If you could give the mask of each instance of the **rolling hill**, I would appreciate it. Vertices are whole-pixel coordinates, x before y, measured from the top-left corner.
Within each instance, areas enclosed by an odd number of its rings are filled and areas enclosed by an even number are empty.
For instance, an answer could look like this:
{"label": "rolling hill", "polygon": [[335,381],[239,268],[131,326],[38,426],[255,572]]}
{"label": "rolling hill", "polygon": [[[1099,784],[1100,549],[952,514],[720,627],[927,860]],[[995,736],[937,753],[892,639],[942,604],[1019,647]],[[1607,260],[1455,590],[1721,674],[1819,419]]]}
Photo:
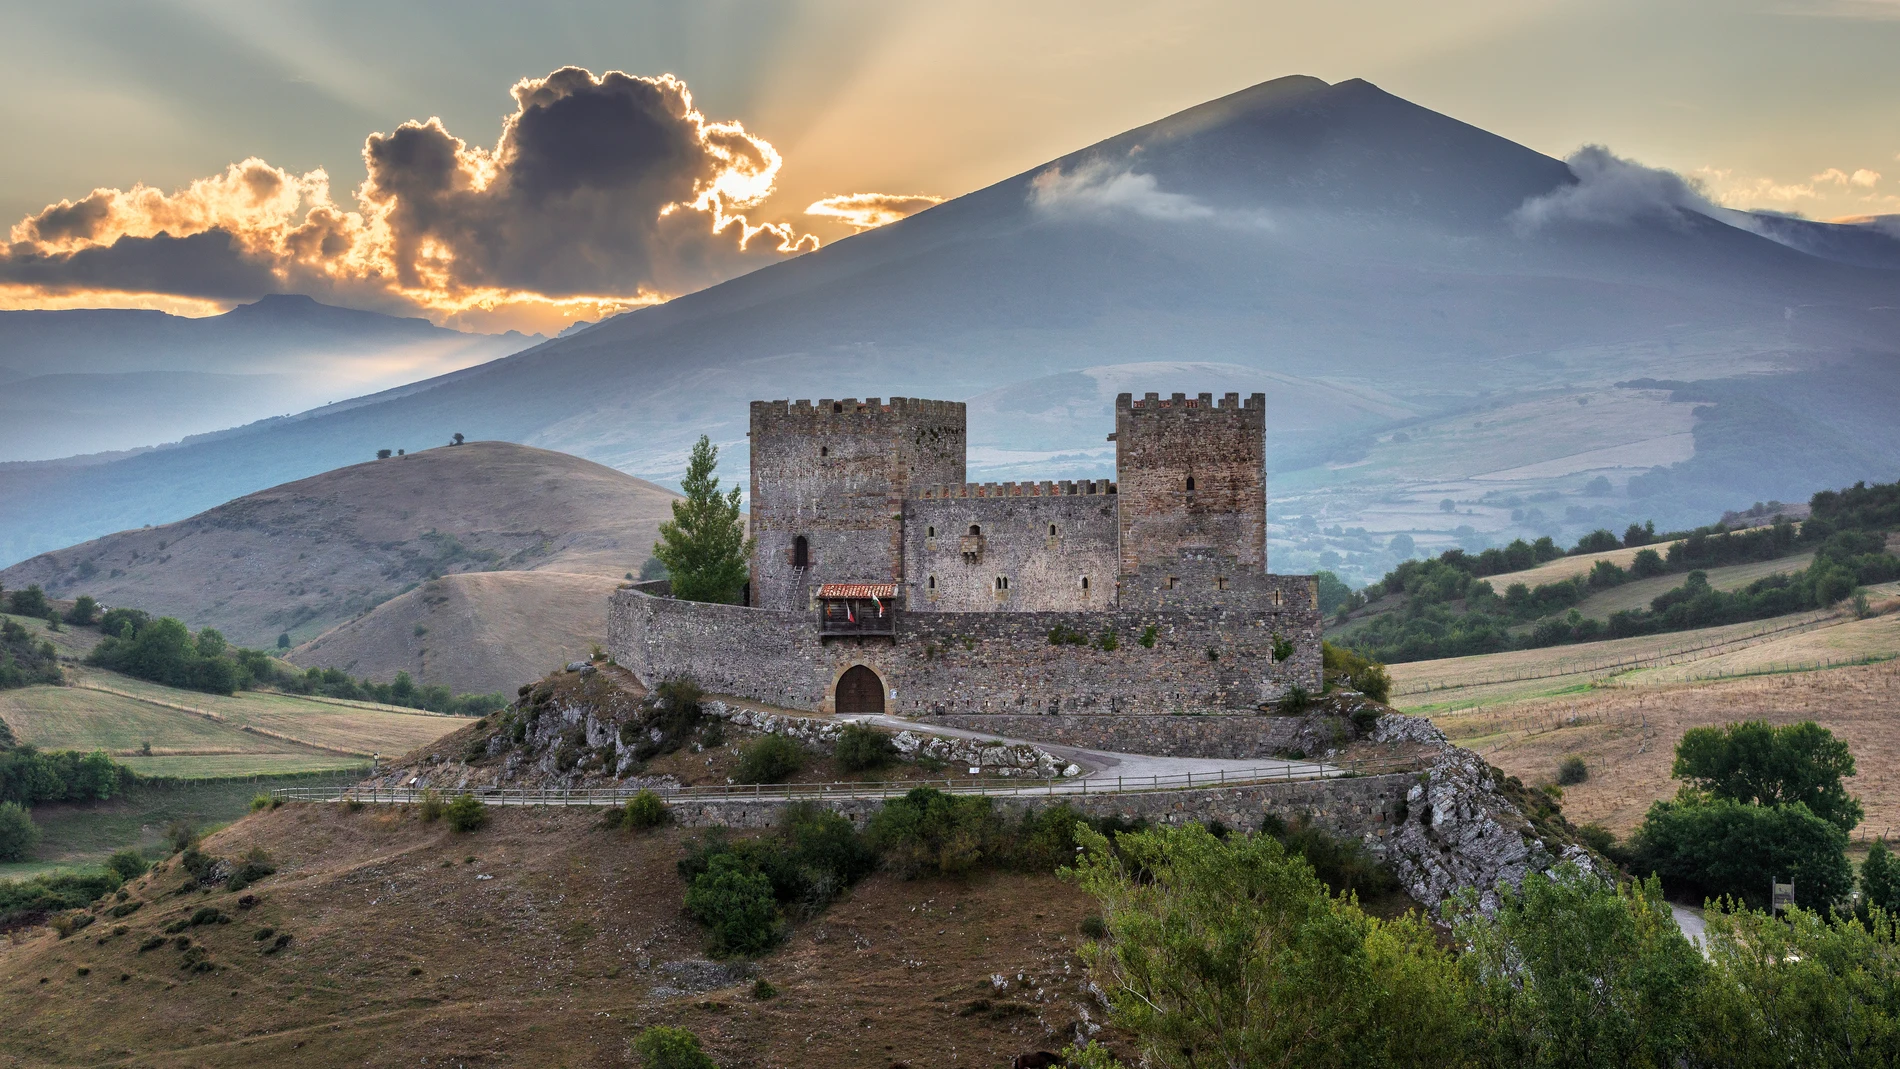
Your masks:
{"label": "rolling hill", "polygon": [[1900,427],[1888,416],[1900,390],[1900,273],[1882,266],[1880,232],[1748,228],[1674,201],[1630,198],[1613,182],[1357,81],[1289,77],[1268,82],[1111,138],[892,224],[656,307],[638,310],[486,365],[333,411],[231,431],[215,439],[82,468],[52,464],[0,468],[0,560],[135,524],[166,522],[225,499],[391,448],[438,441],[453,431],[570,452],[653,480],[677,477],[691,441],[704,431],[727,448],[727,470],[744,470],[746,401],[757,398],[917,395],[970,400],[973,479],[1105,475],[1112,464],[1102,440],[1117,390],[1267,390],[1276,569],[1327,567],[1364,580],[1393,565],[1386,539],[1403,531],[1426,547],[1582,531],[1637,519],[1678,526],[1750,501],[1898,474]]}
{"label": "rolling hill", "polygon": [[[180,618],[193,628],[214,626],[240,645],[268,647],[287,631],[295,642],[307,640],[438,577],[470,572],[508,571],[558,574],[539,595],[533,582],[452,585],[452,589],[502,591],[492,614],[525,613],[558,644],[569,634],[597,634],[605,596],[579,603],[558,624],[527,606],[540,595],[566,604],[593,579],[618,577],[644,563],[674,495],[652,484],[577,457],[501,442],[477,442],[358,464],[241,497],[179,522],[125,531],[20,563],[0,574],[9,589],[39,583],[54,597],[89,593],[108,605],[126,605]],[[451,676],[438,679],[460,690],[476,689]]]}
{"label": "rolling hill", "polygon": [[447,574],[387,601],[364,616],[342,623],[293,650],[287,659],[299,665],[337,668],[356,676],[387,680],[404,670],[423,684],[446,684],[459,693],[513,692],[518,685],[536,679],[558,664],[587,657],[593,644],[605,644],[608,599],[620,582],[619,577],[546,571]]}

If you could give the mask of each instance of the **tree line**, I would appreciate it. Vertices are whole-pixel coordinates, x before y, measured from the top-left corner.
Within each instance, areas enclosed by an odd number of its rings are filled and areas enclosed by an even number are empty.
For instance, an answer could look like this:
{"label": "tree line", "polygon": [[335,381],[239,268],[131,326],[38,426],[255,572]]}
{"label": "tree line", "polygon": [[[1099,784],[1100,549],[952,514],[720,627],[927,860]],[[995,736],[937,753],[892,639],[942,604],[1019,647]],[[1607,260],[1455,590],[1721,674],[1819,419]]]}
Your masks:
{"label": "tree line", "polygon": [[339,670],[328,668],[298,669],[262,651],[233,646],[215,629],[206,627],[194,634],[181,622],[171,617],[154,618],[138,609],[112,608],[101,617],[100,626],[105,636],[88,656],[87,663],[171,687],[229,695],[241,690],[269,687],[284,692],[382,703],[458,715],[481,716],[505,707],[509,701],[500,693],[456,695],[446,686],[417,684],[407,672],[399,672],[389,684],[354,678]]}
{"label": "tree line", "polygon": [[[1860,586],[1900,578],[1900,560],[1885,552],[1885,527],[1900,522],[1900,483],[1815,494],[1810,519],[1799,526],[1783,519],[1769,526],[1731,532],[1718,526],[1662,535],[1633,524],[1620,544],[1670,540],[1667,549],[1641,548],[1626,568],[1598,560],[1588,574],[1532,587],[1514,582],[1500,595],[1484,577],[1527,568],[1562,555],[1547,538],[1472,555],[1455,548],[1433,558],[1405,561],[1366,591],[1373,595],[1404,595],[1403,607],[1370,619],[1350,639],[1387,663],[1496,652],[1699,628],[1771,617],[1838,604]],[[1649,608],[1616,612],[1606,621],[1583,617],[1574,607],[1593,594],[1631,581],[1686,572],[1683,584],[1653,599]],[[1766,577],[1736,591],[1717,591],[1709,585],[1704,569],[1775,559],[1812,549],[1816,559],[1807,569]],[[1571,553],[1598,551],[1590,547],[1619,544],[1607,530],[1585,537]],[[1367,602],[1356,592],[1343,599],[1333,592],[1341,619]]]}

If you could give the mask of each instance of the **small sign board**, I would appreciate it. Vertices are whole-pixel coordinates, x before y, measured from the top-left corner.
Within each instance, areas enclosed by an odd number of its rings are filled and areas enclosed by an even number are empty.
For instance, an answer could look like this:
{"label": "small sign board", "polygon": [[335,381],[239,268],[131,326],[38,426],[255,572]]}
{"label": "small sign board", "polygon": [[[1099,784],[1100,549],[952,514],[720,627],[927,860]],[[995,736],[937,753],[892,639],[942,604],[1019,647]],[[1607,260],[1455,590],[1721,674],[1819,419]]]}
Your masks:
{"label": "small sign board", "polygon": [[1794,886],[1793,882],[1773,882],[1771,896],[1771,913],[1778,913],[1795,906]]}

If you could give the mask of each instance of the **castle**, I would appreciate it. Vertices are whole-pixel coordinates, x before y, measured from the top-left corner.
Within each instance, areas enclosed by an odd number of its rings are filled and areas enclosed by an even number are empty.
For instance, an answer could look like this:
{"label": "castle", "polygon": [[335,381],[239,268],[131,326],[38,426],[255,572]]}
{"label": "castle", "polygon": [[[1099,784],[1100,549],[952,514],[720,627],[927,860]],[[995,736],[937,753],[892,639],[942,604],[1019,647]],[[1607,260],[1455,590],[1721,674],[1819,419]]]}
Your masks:
{"label": "castle", "polygon": [[745,606],[681,602],[665,596],[665,584],[634,584],[616,593],[610,612],[610,653],[647,683],[690,674],[704,689],[798,710],[885,712],[935,718],[1142,716],[1252,711],[1296,686],[1319,690],[1321,622],[1314,579],[1267,572],[1264,455],[1265,395],[1150,394],[1115,401],[1115,480],[966,484],[966,415],[963,403],[906,398],[752,402],[750,514],[754,546]]}

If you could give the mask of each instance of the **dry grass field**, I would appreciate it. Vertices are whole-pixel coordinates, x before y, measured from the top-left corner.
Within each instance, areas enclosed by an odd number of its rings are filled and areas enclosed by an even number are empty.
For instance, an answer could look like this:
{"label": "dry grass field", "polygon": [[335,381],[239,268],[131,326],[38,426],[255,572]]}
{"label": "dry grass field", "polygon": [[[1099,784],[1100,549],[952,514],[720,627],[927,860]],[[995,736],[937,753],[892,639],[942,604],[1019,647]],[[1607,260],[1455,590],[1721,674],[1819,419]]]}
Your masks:
{"label": "dry grass field", "polygon": [[1813,719],[1848,741],[1860,770],[1848,787],[1864,801],[1868,816],[1855,837],[1900,837],[1900,660],[1880,664],[1692,683],[1603,687],[1572,696],[1432,716],[1453,739],[1480,751],[1492,763],[1532,784],[1552,781],[1559,761],[1573,755],[1582,757],[1592,772],[1585,783],[1565,789],[1564,813],[1577,823],[1597,820],[1623,836],[1635,828],[1652,801],[1672,796],[1678,784],[1669,778],[1674,746],[1686,729],[1752,719],[1781,724]]}
{"label": "dry grass field", "polygon": [[[755,999],[750,978],[704,962],[701,932],[682,913],[683,886],[673,870],[687,835],[677,829],[637,835],[601,828],[594,810],[499,810],[484,830],[460,836],[407,811],[294,805],[250,816],[207,840],[206,849],[223,857],[264,849],[280,870],[253,887],[256,907],[242,911],[229,893],[175,897],[176,873],[158,872],[133,886],[144,908],[63,941],[44,928],[0,947],[0,1067],[133,1063],[144,1066],[336,1066],[489,1065],[531,1066],[632,1065],[627,1042],[644,1027],[662,1023],[693,1029],[719,1064],[727,1066],[1000,1066],[1026,1050],[1057,1049],[1081,1015],[1080,923],[1093,906],[1078,890],[1049,876],[981,875],[965,881],[868,879],[757,964],[777,996]],[[138,947],[172,919],[209,904],[236,922],[190,929],[215,971],[183,972],[180,951],[169,945],[141,953]],[[266,957],[252,934],[265,926],[292,937],[284,951]]]}
{"label": "dry grass field", "polygon": [[287,658],[298,665],[328,667],[380,680],[391,680],[398,671],[407,671],[420,683],[447,685],[459,693],[513,692],[518,685],[536,679],[555,666],[587,656],[593,644],[605,642],[608,600],[621,580],[606,576],[536,571],[467,573],[442,576],[381,605],[367,615],[342,624],[294,650]]}
{"label": "dry grass field", "polygon": [[1445,711],[1532,700],[1575,692],[1597,682],[1642,668],[1680,664],[1693,665],[1724,653],[1847,623],[1850,618],[1834,610],[1684,632],[1484,655],[1401,663],[1389,667],[1394,682],[1392,704],[1403,711],[1435,715]]}
{"label": "dry grass field", "polygon": [[99,670],[67,668],[72,687],[39,686],[0,692],[0,714],[21,741],[46,749],[104,750],[142,774],[201,778],[282,774],[362,767],[370,754],[399,755],[466,725],[464,719],[390,707],[262,692],[245,692],[229,697],[173,689]]}

